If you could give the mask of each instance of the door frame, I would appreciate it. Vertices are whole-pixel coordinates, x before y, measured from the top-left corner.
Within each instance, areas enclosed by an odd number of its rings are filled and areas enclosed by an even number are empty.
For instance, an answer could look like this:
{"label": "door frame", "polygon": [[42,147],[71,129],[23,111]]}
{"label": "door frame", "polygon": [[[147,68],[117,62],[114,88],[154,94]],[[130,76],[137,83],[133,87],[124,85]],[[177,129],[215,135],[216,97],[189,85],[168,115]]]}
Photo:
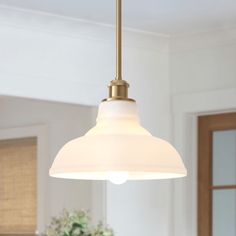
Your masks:
{"label": "door frame", "polygon": [[173,205],[172,214],[172,228],[173,226],[172,235],[175,236],[197,236],[197,180],[197,151],[198,127],[197,122],[200,115],[216,114],[232,112],[236,112],[236,90],[234,87],[233,89],[219,90],[195,93],[176,95],[172,97],[173,117],[173,138],[172,142],[180,153],[187,168],[188,172],[187,178],[177,179],[172,182],[172,199]]}
{"label": "door frame", "polygon": [[[212,151],[213,133],[214,131],[229,130],[236,129],[236,113],[223,113],[223,114],[200,116],[198,119],[198,236],[212,236],[212,193],[213,189],[212,172],[212,157],[213,149]],[[233,187],[232,185],[227,187]]]}

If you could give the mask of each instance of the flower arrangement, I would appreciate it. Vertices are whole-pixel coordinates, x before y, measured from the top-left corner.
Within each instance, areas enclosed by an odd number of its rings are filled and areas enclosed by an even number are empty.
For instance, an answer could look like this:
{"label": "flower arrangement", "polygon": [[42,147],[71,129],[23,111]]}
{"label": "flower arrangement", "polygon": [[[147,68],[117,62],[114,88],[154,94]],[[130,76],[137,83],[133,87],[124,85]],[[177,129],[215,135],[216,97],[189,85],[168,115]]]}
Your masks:
{"label": "flower arrangement", "polygon": [[47,227],[43,236],[114,236],[113,230],[109,228],[106,226],[101,222],[93,228],[90,223],[90,219],[88,215],[88,212],[80,210],[81,211],[70,211],[64,210],[60,216],[52,218],[52,220],[49,226]]}

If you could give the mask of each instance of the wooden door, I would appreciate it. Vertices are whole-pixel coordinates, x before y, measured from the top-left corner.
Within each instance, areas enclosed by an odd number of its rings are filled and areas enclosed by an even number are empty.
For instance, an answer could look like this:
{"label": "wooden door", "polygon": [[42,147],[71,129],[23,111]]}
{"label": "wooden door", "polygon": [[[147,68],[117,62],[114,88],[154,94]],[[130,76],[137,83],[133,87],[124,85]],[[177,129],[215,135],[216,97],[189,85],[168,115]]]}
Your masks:
{"label": "wooden door", "polygon": [[198,236],[236,236],[236,113],[227,113],[225,114],[202,116],[198,118],[198,198]]}

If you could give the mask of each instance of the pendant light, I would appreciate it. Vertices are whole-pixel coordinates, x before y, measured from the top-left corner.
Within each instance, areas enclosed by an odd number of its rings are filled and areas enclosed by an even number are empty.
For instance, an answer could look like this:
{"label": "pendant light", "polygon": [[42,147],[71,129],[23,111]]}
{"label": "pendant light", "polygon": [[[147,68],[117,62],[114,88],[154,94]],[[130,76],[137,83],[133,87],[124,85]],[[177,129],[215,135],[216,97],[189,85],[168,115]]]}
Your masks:
{"label": "pendant light", "polygon": [[128,90],[129,84],[122,79],[121,25],[121,0],[116,0],[117,13],[116,20],[116,78],[109,83],[109,94],[108,98],[103,100],[99,107],[96,126],[91,129],[83,136],[66,143],[59,152],[56,157],[50,170],[50,176],[61,178],[89,180],[109,180],[115,184],[121,184],[128,180],[145,180],[174,178],[186,176],[187,172],[179,154],[171,144],[159,138],[154,137],[140,125],[137,111],[136,102],[132,99],[128,98]]}

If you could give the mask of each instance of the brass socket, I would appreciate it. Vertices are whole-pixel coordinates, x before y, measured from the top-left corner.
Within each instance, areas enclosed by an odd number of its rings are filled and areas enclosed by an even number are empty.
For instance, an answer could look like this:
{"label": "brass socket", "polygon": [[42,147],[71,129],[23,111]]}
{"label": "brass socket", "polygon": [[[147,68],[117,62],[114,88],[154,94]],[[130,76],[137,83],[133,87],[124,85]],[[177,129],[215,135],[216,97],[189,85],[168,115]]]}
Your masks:
{"label": "brass socket", "polygon": [[129,85],[126,81],[122,80],[114,80],[110,82],[108,86],[109,90],[109,98],[115,97],[118,98],[128,98],[128,89]]}
{"label": "brass socket", "polygon": [[128,89],[129,85],[126,81],[122,80],[115,79],[110,82],[108,86],[109,91],[109,95],[107,99],[104,99],[104,101],[117,100],[125,100],[134,101],[133,99],[129,99],[128,96]]}

